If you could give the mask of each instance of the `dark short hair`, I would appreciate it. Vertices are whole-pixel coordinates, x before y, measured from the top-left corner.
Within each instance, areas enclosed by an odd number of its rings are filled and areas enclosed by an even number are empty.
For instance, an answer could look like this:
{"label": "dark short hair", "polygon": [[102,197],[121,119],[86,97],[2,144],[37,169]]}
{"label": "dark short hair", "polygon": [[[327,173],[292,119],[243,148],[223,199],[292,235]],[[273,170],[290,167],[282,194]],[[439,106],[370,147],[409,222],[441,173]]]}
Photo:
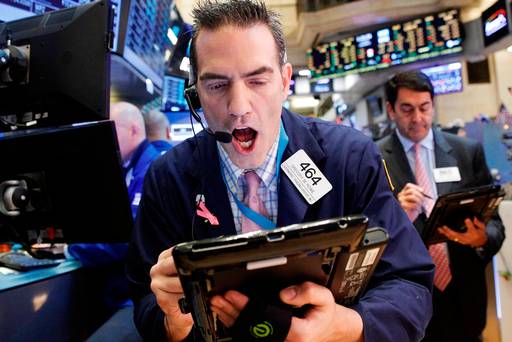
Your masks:
{"label": "dark short hair", "polygon": [[432,84],[428,76],[423,73],[419,71],[405,71],[397,74],[393,77],[386,83],[385,88],[386,96],[387,100],[391,105],[394,108],[397,99],[399,88],[406,88],[414,91],[423,92],[429,92],[432,100],[434,100],[434,89]]}
{"label": "dark short hair", "polygon": [[197,76],[197,66],[196,43],[198,36],[202,29],[211,30],[215,30],[227,25],[231,25],[243,28],[247,28],[259,24],[263,24],[267,26],[273,35],[277,50],[279,59],[278,63],[282,67],[286,61],[286,51],[284,35],[279,15],[275,12],[267,8],[264,2],[260,0],[229,0],[225,1],[213,0],[200,0],[192,11],[192,15],[194,19],[193,26],[193,31],[190,49],[191,83],[194,83]]}

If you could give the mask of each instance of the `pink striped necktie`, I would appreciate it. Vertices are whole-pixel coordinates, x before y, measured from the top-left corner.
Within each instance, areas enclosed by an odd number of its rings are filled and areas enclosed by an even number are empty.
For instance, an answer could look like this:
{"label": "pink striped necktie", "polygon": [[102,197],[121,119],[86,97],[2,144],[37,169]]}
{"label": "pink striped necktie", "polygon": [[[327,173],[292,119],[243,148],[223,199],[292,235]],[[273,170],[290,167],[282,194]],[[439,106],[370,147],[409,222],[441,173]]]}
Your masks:
{"label": "pink striped necktie", "polygon": [[[444,291],[452,279],[452,275],[450,269],[446,243],[440,243],[429,246],[429,252],[433,260],[436,267],[434,278],[434,284],[440,291]],[[417,143],[414,144],[415,154],[415,172],[417,183],[419,186],[423,188],[425,194],[426,194],[433,198],[434,194],[432,187],[432,182],[431,182],[421,158],[421,145]],[[426,197],[424,197],[424,207],[427,218],[430,214],[434,205],[434,200]]]}
{"label": "pink striped necktie", "polygon": [[[261,180],[255,171],[249,171],[244,174],[245,179],[247,183],[247,188],[243,201],[245,205],[254,211],[266,217],[269,216],[263,202],[258,194],[258,190]],[[261,230],[260,226],[248,218],[242,213],[241,216],[242,233],[244,233]]]}

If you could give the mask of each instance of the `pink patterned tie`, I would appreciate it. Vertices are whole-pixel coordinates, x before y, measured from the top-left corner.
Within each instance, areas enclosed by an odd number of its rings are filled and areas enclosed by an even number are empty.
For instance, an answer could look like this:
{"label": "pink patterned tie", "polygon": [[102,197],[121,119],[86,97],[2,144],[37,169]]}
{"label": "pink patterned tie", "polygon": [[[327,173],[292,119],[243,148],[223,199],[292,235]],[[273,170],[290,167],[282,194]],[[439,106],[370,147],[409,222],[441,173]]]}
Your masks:
{"label": "pink patterned tie", "polygon": [[[253,171],[249,171],[244,174],[247,184],[247,190],[244,196],[243,202],[251,209],[256,212],[268,218],[268,213],[265,207],[263,202],[258,195],[258,190],[261,180],[259,176]],[[257,231],[262,228],[257,224],[242,214],[242,233],[245,233],[253,231]]]}
{"label": "pink patterned tie", "polygon": [[[450,282],[452,278],[450,269],[446,243],[440,243],[429,246],[429,252],[433,260],[436,267],[434,278],[434,284],[440,291],[444,291]],[[415,153],[415,168],[417,184],[422,187],[425,193],[431,197],[434,196],[432,185],[422,161],[420,151],[421,145],[417,143],[414,145]],[[424,206],[427,217],[430,215],[434,205],[434,200],[424,197]]]}

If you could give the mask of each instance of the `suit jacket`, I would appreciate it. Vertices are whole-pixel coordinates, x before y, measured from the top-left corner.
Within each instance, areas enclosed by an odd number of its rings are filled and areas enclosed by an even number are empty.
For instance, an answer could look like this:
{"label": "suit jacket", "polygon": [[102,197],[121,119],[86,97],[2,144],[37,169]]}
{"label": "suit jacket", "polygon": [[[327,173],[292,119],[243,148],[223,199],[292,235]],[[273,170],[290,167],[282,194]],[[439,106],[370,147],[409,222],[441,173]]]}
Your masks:
{"label": "suit jacket", "polygon": [[[390,191],[384,174],[380,156],[374,143],[362,134],[350,128],[316,120],[304,118],[283,109],[282,119],[289,141],[283,156],[283,162],[300,149],[304,150],[322,171],[333,186],[332,190],[312,206],[308,204],[284,173],[280,173],[278,193],[278,226],[344,215],[363,213],[369,216],[370,226],[380,226],[386,228],[390,236],[389,244],[364,295],[353,307],[363,317],[365,338],[370,341],[399,341],[417,340],[423,335],[424,329],[431,315],[431,293],[433,264],[417,233]],[[197,135],[197,141],[190,139],[175,147],[152,165],[146,177],[139,211],[129,252],[127,269],[132,288],[135,305],[134,317],[137,327],[145,339],[153,341],[165,339],[163,315],[150,289],[149,269],[156,263],[159,253],[180,242],[223,235],[236,234],[234,222],[227,191],[222,179],[216,142],[212,137],[203,132]],[[197,194],[204,194],[206,207],[218,218],[220,226],[212,226],[195,216],[195,201]],[[412,249],[420,251],[414,254],[408,253]]]}
{"label": "suit jacket", "polygon": [[[434,317],[432,321],[436,321],[437,307],[456,313],[456,317],[436,326],[434,330],[440,331],[431,333],[446,336],[446,331],[451,331],[456,338],[461,341],[470,339],[481,334],[486,322],[486,287],[484,271],[486,265],[498,251],[504,239],[504,227],[499,216],[495,215],[487,225],[488,242],[482,251],[450,241],[447,242],[452,276],[452,281],[446,291],[447,295],[443,295],[435,289],[434,296]],[[486,164],[482,146],[476,141],[456,136],[452,134],[434,130],[434,144],[435,164],[437,168],[458,166],[462,181],[456,182],[437,183],[436,187],[439,195],[468,188],[491,184],[492,180]],[[399,193],[407,183],[417,183],[409,164],[402,145],[395,131],[394,132],[377,143],[387,164],[391,180],[395,188],[395,196]],[[415,225],[420,231],[426,218],[423,214],[415,221]],[[437,340],[444,340],[441,336]]]}

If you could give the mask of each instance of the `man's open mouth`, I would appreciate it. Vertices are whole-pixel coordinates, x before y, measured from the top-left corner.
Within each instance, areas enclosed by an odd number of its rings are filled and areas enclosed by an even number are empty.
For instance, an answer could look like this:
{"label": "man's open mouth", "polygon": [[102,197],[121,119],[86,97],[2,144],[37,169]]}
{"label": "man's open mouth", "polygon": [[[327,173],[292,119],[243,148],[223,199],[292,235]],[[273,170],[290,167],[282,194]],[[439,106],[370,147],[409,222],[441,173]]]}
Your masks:
{"label": "man's open mouth", "polygon": [[251,152],[258,133],[254,129],[250,128],[239,128],[233,130],[232,134],[235,139],[233,141],[235,144],[235,146],[240,148],[241,152]]}

